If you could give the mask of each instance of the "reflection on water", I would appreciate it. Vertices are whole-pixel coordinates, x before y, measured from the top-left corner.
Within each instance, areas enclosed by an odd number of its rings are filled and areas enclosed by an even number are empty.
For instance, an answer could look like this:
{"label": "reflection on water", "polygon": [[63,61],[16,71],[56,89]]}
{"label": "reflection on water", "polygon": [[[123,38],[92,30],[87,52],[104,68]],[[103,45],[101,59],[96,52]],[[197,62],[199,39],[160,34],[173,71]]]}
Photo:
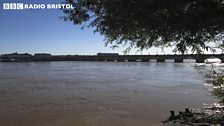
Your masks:
{"label": "reflection on water", "polygon": [[206,103],[210,103],[216,100],[210,96],[208,91],[203,86],[204,81],[198,72],[187,64],[163,63],[154,63],[104,62],[32,62],[28,63],[0,63],[0,124],[6,126],[83,126],[137,126],[160,125],[160,121],[167,118],[170,109],[182,110],[186,107],[199,107]]}

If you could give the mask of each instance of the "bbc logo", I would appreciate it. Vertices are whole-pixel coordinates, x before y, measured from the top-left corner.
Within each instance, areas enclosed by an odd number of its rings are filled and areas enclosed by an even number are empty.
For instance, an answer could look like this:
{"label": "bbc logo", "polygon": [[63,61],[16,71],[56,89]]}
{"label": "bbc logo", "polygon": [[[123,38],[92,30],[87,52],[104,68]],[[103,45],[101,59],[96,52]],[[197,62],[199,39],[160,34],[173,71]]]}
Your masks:
{"label": "bbc logo", "polygon": [[3,10],[22,10],[23,8],[23,3],[3,3]]}

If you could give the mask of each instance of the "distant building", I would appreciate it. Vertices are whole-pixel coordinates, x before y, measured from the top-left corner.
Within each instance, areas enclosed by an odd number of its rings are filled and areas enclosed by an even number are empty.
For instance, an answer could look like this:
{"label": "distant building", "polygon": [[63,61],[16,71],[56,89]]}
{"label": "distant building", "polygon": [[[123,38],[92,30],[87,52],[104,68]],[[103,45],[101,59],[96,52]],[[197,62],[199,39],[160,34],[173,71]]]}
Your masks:
{"label": "distant building", "polygon": [[97,53],[97,56],[119,56],[119,54],[117,53]]}
{"label": "distant building", "polygon": [[33,57],[38,58],[50,58],[51,56],[51,54],[45,53],[38,53],[33,55],[35,56]]}
{"label": "distant building", "polygon": [[32,55],[27,53],[21,54],[20,54],[16,52],[16,53],[9,54],[5,54],[1,55],[1,59],[31,59],[32,57]]}

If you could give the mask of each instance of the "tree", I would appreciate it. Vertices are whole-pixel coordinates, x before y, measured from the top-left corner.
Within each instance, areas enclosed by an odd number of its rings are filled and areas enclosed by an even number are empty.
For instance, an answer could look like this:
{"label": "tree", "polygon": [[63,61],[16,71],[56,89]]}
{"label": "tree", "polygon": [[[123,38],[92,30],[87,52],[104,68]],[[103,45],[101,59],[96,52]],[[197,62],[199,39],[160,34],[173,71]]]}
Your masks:
{"label": "tree", "polygon": [[106,45],[110,44],[112,47],[116,47],[120,45],[128,45],[127,51],[133,48],[137,48],[141,50],[148,49],[153,46],[158,47],[164,47],[175,46],[174,52],[178,51],[184,54],[189,48],[194,52],[201,53],[205,50],[212,49],[208,44],[214,42],[224,46],[224,0],[66,0],[65,3],[72,4],[76,8],[72,9],[64,9],[65,16],[62,17],[66,20],[70,20],[75,24],[89,23],[87,27],[94,27],[95,31],[105,36]]}

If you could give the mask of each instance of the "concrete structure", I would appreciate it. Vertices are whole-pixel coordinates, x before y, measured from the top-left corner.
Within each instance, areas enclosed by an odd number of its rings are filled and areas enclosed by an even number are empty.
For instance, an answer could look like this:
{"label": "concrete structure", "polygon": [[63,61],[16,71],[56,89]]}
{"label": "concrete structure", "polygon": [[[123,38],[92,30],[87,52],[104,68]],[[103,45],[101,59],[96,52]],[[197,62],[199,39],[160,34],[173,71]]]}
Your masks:
{"label": "concrete structure", "polygon": [[52,59],[58,60],[73,61],[109,61],[126,62],[140,62],[138,61],[145,62],[150,62],[151,60],[154,61],[156,60],[156,62],[164,62],[167,60],[172,60],[176,63],[181,63],[185,60],[183,59],[190,59],[195,60],[195,62],[199,63],[203,63],[206,58],[215,57],[220,58],[224,63],[224,54],[205,54],[201,55],[194,54],[190,55],[116,55],[100,56],[94,55],[96,56],[75,55],[77,56],[65,56],[63,57],[57,56]]}
{"label": "concrete structure", "polygon": [[205,59],[209,58],[214,57],[221,59],[222,62],[224,62],[224,54],[206,54],[200,55],[196,54],[186,55],[98,55],[66,55],[56,56],[48,54],[36,54],[33,56],[29,54],[19,54],[15,53],[17,54],[12,54],[2,55],[1,57],[2,61],[6,61],[4,59],[16,58],[19,61],[24,61],[22,60],[29,61],[94,61],[121,62],[162,62],[171,61],[177,63],[181,63],[185,61],[186,63],[186,59],[193,60],[198,63],[203,63]]}

